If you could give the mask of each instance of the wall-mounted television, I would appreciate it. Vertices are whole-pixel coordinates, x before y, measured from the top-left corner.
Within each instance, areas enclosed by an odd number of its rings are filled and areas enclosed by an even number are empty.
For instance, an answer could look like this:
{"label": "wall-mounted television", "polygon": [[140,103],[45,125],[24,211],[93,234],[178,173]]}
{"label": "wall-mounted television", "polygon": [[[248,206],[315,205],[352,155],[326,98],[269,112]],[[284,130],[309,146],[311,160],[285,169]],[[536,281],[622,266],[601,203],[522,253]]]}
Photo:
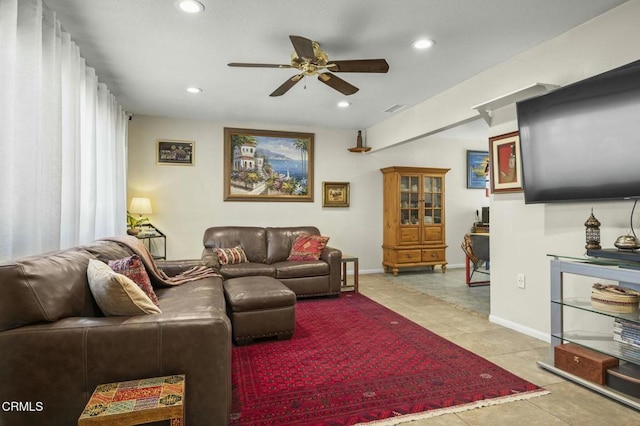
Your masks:
{"label": "wall-mounted television", "polygon": [[619,200],[640,197],[640,60],[561,88],[541,96],[518,102],[516,106],[521,148],[522,174],[525,203],[542,203],[595,200]]}

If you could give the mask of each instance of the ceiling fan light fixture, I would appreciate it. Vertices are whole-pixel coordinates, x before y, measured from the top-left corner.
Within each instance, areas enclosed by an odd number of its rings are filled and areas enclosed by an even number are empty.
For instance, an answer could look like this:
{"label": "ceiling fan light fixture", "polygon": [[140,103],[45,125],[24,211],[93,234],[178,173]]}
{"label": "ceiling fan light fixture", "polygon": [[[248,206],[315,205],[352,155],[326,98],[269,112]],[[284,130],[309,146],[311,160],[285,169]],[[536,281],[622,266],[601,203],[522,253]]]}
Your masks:
{"label": "ceiling fan light fixture", "polygon": [[203,4],[196,0],[182,0],[178,2],[178,7],[183,11],[189,13],[198,13],[203,12],[205,8]]}
{"label": "ceiling fan light fixture", "polygon": [[201,88],[195,87],[189,87],[185,90],[188,92],[194,94],[201,93],[203,90]]}
{"label": "ceiling fan light fixture", "polygon": [[350,106],[350,103],[348,101],[344,101],[344,100],[337,103],[337,106],[341,108],[346,108]]}
{"label": "ceiling fan light fixture", "polygon": [[422,50],[423,49],[427,49],[433,46],[435,43],[433,40],[429,39],[419,39],[413,42],[413,46],[414,48]]}

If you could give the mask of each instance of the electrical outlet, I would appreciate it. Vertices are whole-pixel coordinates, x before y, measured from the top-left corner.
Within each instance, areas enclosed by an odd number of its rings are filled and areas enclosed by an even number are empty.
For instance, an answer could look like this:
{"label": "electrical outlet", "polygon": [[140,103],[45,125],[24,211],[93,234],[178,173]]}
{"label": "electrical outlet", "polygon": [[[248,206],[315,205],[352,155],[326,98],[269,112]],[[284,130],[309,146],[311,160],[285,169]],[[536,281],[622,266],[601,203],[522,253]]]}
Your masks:
{"label": "electrical outlet", "polygon": [[524,289],[525,287],[525,274],[521,273],[518,273],[517,278],[517,287],[521,289]]}

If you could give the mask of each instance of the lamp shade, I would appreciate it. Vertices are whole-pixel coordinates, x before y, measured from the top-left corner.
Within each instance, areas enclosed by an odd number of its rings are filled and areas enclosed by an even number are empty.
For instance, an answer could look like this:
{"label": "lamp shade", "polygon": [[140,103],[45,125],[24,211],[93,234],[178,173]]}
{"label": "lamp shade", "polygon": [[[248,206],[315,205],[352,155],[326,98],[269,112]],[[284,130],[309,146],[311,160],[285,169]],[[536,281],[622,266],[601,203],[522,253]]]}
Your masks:
{"label": "lamp shade", "polygon": [[129,212],[133,214],[137,214],[141,215],[146,214],[151,214],[152,210],[150,200],[149,198],[132,198],[129,208]]}

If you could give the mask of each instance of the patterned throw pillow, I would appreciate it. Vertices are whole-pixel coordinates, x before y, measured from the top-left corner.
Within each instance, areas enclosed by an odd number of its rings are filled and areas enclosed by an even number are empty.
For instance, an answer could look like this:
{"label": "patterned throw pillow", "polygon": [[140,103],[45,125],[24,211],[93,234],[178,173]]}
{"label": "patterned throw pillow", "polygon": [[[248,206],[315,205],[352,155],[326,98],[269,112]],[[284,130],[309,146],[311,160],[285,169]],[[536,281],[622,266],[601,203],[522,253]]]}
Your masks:
{"label": "patterned throw pillow", "polygon": [[127,277],[137,284],[140,288],[156,306],[159,306],[159,302],[151,284],[150,279],[139,256],[134,254],[132,256],[121,259],[108,261],[108,266],[115,272],[123,275]]}
{"label": "patterned throw pillow", "polygon": [[90,289],[98,305],[105,316],[125,316],[162,313],[161,311],[137,285],[132,280],[121,274],[116,273],[108,266],[104,263],[98,260],[90,259],[87,269],[87,276]]}
{"label": "patterned throw pillow", "polygon": [[219,263],[222,265],[227,265],[243,263],[247,263],[248,261],[246,254],[240,245],[235,246],[237,247],[231,248],[218,248],[214,249],[219,259]]}
{"label": "patterned throw pillow", "polygon": [[308,261],[315,260],[319,260],[320,254],[323,249],[327,244],[329,237],[304,233],[298,236],[294,242],[289,256],[286,260]]}

